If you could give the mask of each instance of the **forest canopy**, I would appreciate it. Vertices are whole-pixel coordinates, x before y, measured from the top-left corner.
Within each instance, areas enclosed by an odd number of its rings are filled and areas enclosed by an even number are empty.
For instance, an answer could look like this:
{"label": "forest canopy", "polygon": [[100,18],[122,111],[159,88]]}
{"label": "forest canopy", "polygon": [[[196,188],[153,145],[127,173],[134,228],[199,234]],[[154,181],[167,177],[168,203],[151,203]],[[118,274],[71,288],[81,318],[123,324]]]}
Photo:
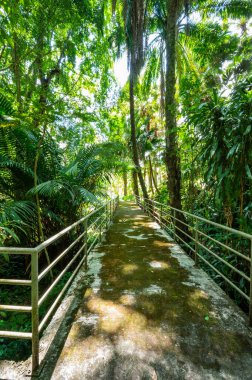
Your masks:
{"label": "forest canopy", "polygon": [[[252,129],[252,63],[251,59],[252,47],[251,25],[252,7],[250,1],[176,1],[150,0],[125,1],[47,0],[38,1],[24,0],[2,1],[0,8],[0,126],[0,237],[2,245],[34,245],[55,233],[113,194],[118,193],[128,199],[134,194],[143,194],[145,198],[151,197],[177,208],[193,212],[229,226],[251,232]],[[128,71],[119,74],[128,77],[124,85],[120,86],[115,75],[115,66],[128,60]]]}

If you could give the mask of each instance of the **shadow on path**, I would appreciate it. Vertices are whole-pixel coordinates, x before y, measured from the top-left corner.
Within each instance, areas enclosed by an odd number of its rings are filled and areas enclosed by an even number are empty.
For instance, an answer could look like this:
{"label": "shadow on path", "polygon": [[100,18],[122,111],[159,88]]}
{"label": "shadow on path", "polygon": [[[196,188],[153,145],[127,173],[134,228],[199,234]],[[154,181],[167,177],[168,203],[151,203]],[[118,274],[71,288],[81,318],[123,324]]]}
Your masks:
{"label": "shadow on path", "polygon": [[[251,335],[241,312],[207,276],[202,270],[194,268],[190,259],[181,252],[174,254],[175,243],[133,203],[121,203],[116,213],[113,224],[107,234],[104,242],[92,252],[89,258],[88,269],[82,293],[78,303],[79,308],[64,345],[57,347],[62,350],[56,365],[55,359],[48,357],[41,375],[41,379],[69,380],[76,379],[110,379],[139,379],[251,379],[252,359],[252,344]],[[189,263],[189,267],[182,264],[183,260]]]}

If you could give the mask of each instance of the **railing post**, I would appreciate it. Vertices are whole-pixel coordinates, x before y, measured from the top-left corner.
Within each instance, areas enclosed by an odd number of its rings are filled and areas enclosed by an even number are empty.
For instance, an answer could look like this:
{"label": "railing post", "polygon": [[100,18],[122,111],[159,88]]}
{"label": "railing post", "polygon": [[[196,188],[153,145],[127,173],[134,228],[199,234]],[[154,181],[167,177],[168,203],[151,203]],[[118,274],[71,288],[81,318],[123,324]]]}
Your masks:
{"label": "railing post", "polygon": [[109,201],[106,205],[106,231],[109,227],[109,218],[110,220],[109,215]]}
{"label": "railing post", "polygon": [[251,259],[250,264],[250,293],[249,310],[249,326],[252,326],[252,238],[250,241],[250,261]]}
{"label": "railing post", "polygon": [[34,371],[38,368],[39,364],[39,318],[38,295],[38,252],[34,251],[31,255],[31,279],[32,283],[31,290],[31,295],[32,317],[32,371]]}
{"label": "railing post", "polygon": [[172,218],[173,232],[173,236],[175,242],[176,240],[176,231],[175,222],[176,212],[173,208],[171,211],[172,211]]}
{"label": "railing post", "polygon": [[85,265],[86,270],[87,268],[87,249],[88,233],[88,226],[87,219],[85,219],[84,224],[84,232],[85,230],[84,239],[84,253],[85,261],[84,259]]}
{"label": "railing post", "polygon": [[108,225],[110,225],[111,217],[112,213],[111,210],[111,201],[109,201],[107,205],[107,210],[108,214],[107,212],[108,220]]}
{"label": "railing post", "polygon": [[163,206],[161,203],[160,210],[160,216],[159,221],[162,227],[162,216],[163,210]]}
{"label": "railing post", "polygon": [[197,257],[198,251],[198,220],[196,220],[195,233],[195,256],[194,258],[195,262],[196,267],[198,263],[198,255]]}
{"label": "railing post", "polygon": [[[102,237],[102,222],[100,222],[99,231],[99,239],[101,243]],[[105,216],[106,214],[106,208],[105,210]],[[101,219],[102,221],[102,217],[101,215]],[[103,211],[104,213],[104,210]]]}
{"label": "railing post", "polygon": [[101,243],[102,237],[102,226],[100,223],[99,230],[99,240]]}

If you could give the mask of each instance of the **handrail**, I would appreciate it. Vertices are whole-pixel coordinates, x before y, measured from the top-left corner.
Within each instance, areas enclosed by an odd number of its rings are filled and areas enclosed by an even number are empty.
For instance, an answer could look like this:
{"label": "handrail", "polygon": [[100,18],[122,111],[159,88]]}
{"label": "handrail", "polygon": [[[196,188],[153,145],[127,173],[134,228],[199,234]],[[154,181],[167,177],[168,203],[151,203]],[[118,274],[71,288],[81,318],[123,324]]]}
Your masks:
{"label": "handrail", "polygon": [[53,289],[58,283],[69,268],[77,258],[78,258],[86,243],[78,250],[78,251],[70,261],[60,273],[49,287],[38,301],[38,306],[40,307],[47,298]]}
{"label": "handrail", "polygon": [[53,261],[40,273],[38,277],[38,281],[39,281],[46,276],[57,263],[73,248],[76,243],[80,241],[83,236],[85,235],[86,231],[84,231],[81,235],[70,244],[60,255],[56,257],[54,261]]}
{"label": "handrail", "polygon": [[35,248],[38,253],[45,249],[46,248],[51,244],[57,240],[64,235],[72,230],[80,224],[87,220],[94,214],[98,212],[106,206],[104,205],[103,205],[97,209],[93,211],[89,214],[85,216],[79,220],[58,233],[52,237],[48,239],[44,242],[39,245]]}
{"label": "handrail", "polygon": [[237,230],[223,225],[204,218],[194,214],[189,213],[189,212],[178,209],[171,206],[162,204],[156,201],[151,200],[149,199],[145,199],[146,202],[150,201],[150,202],[164,206],[166,206],[171,209],[183,214],[194,218],[212,225],[216,227],[220,228],[232,233],[236,233],[235,234],[239,233],[239,235],[245,238],[250,239],[252,238],[252,235],[249,234],[242,231]]}
{"label": "handrail", "polygon": [[[0,305],[0,310],[19,312],[31,312],[32,332],[10,331],[0,331],[0,337],[9,338],[32,339],[32,370],[35,370],[39,365],[39,334],[43,329],[63,296],[75,277],[84,261],[86,262],[88,255],[94,246],[102,237],[102,233],[106,230],[111,222],[115,210],[118,204],[118,197],[108,201],[97,209],[91,212],[45,241],[34,248],[16,247],[0,247],[0,254],[30,255],[31,259],[31,280],[15,279],[0,279],[0,285],[31,286],[31,305]],[[71,244],[55,257],[53,261],[46,266],[40,273],[38,263],[39,257],[39,253],[54,243],[69,232],[73,230],[79,225],[83,225],[82,231],[77,238],[71,242]],[[44,292],[39,299],[39,283],[70,251],[74,249],[78,242],[80,247],[70,258],[58,275]],[[40,322],[39,309],[62,278],[69,268],[74,267],[71,275],[49,308]],[[93,222],[92,217],[97,214],[99,215]],[[96,238],[90,243],[92,236]],[[91,218],[91,224],[88,223]]]}
{"label": "handrail", "polygon": [[31,286],[31,284],[32,284],[30,280],[26,280],[10,279],[0,279],[0,286],[1,284],[4,285],[18,285]]}
{"label": "handrail", "polygon": [[[182,242],[194,255],[194,259],[197,266],[199,260],[201,260],[220,276],[226,282],[242,296],[248,302],[249,308],[249,323],[252,327],[252,235],[220,224],[191,213],[169,206],[153,200],[136,196],[136,198],[138,205],[163,227],[171,232],[173,239]],[[248,241],[248,253],[241,252],[211,236],[204,232],[200,229],[199,222],[214,226],[233,235],[237,236]],[[223,264],[242,278],[250,283],[249,294],[247,294],[229,278],[212,264],[209,260],[211,256],[213,257]],[[237,257],[246,261],[249,273],[248,275],[242,270],[238,269],[225,258],[221,257],[219,250],[221,248],[233,253]],[[191,223],[187,222],[186,217],[193,218]],[[209,241],[213,243],[212,244],[209,249],[206,245]],[[183,226],[187,227],[186,231],[183,230]],[[185,216],[181,221],[181,215]],[[216,253],[216,247],[218,247],[218,251]],[[208,239],[207,241],[201,237]],[[205,256],[206,252],[209,256]]]}
{"label": "handrail", "polygon": [[15,255],[20,254],[26,255],[30,255],[36,251],[36,248],[32,248],[10,247],[0,247],[0,254],[5,254],[6,252],[9,256],[11,254]]}

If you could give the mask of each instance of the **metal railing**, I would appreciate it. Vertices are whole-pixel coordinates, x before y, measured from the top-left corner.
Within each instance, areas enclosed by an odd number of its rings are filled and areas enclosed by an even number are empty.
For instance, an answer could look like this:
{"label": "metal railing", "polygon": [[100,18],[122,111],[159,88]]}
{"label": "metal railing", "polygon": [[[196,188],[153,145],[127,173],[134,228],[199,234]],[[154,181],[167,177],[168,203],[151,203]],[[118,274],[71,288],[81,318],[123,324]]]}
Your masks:
{"label": "metal railing", "polygon": [[[252,326],[252,235],[220,224],[193,214],[172,207],[149,199],[142,198],[137,196],[137,203],[145,212],[156,220],[162,227],[170,232],[172,238],[187,248],[193,255],[196,265],[201,261],[212,271],[216,273],[222,280],[242,296],[249,308],[249,325]],[[234,284],[233,277],[229,274],[223,273],[223,266],[236,275],[238,280]],[[246,292],[238,285],[242,282],[248,282],[245,288],[249,290]],[[216,229],[218,232],[218,239],[216,236]]]}
{"label": "metal railing", "polygon": [[[118,203],[118,197],[113,199],[53,236],[34,248],[0,247],[0,254],[15,255],[26,255],[30,257],[31,263],[31,279],[0,279],[0,285],[30,286],[31,290],[31,305],[27,306],[7,305],[0,305],[0,311],[4,311],[30,313],[32,330],[31,332],[10,331],[0,331],[0,337],[7,338],[13,338],[28,339],[32,341],[32,371],[36,370],[39,365],[39,335],[45,327],[64,294],[69,287],[83,263],[87,260],[87,256],[100,239],[101,240],[102,234],[109,226]],[[43,270],[39,272],[39,256],[43,251],[61,238],[75,231],[78,237],[73,240],[70,245],[55,257]],[[73,254],[63,268],[52,281],[48,288],[44,292],[40,298],[39,294],[39,283],[48,273],[52,273],[52,269],[68,254],[72,250]],[[59,282],[70,267],[73,267],[70,276],[41,320],[40,321],[39,310]],[[81,248],[76,249],[78,243]],[[82,229],[81,233],[78,232]]]}

